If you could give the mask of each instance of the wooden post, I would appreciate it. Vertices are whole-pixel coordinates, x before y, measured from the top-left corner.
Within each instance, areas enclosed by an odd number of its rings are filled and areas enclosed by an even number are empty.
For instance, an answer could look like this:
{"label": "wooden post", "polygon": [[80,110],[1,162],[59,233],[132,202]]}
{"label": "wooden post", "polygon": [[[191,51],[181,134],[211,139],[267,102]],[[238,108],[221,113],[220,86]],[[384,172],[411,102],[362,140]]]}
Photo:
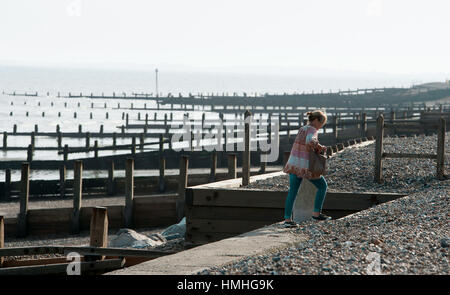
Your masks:
{"label": "wooden post", "polygon": [[68,154],[69,148],[67,144],[65,146],[64,144],[63,158],[64,162],[67,162],[68,160]]}
{"label": "wooden post", "polygon": [[33,156],[33,147],[31,143],[28,147],[27,152],[27,160],[30,164],[32,162]]}
{"label": "wooden post", "polygon": [[134,189],[134,158],[126,158],[126,164],[125,169],[126,167],[125,176],[126,180],[125,187],[125,198],[124,219],[124,226],[128,228],[132,228],[134,223],[133,216]]}
{"label": "wooden post", "polygon": [[338,140],[338,120],[339,122],[337,115],[336,117],[336,112],[335,115],[333,117],[333,125],[334,123],[333,132],[333,136],[335,140],[336,143]]}
{"label": "wooden post", "polygon": [[31,146],[34,151],[35,145],[35,132],[32,132],[31,135]]}
{"label": "wooden post", "polygon": [[86,132],[85,147],[88,148],[90,147],[90,132]]}
{"label": "wooden post", "polygon": [[437,163],[436,161],[437,169],[437,177],[440,181],[445,179],[444,173],[445,153],[445,139],[446,127],[446,123],[445,119],[441,117],[439,120],[438,134],[437,149]]}
{"label": "wooden post", "polygon": [[80,232],[80,212],[82,204],[82,176],[83,164],[81,160],[75,161],[74,172],[73,190],[74,194],[73,204],[73,208],[71,224],[72,234],[76,234]]}
{"label": "wooden post", "polygon": [[267,152],[261,152],[259,156],[260,156],[260,169],[259,173],[265,173],[266,171],[267,161],[266,163],[267,156]]}
{"label": "wooden post", "polygon": [[249,110],[245,110],[247,111],[244,114],[244,127],[244,151],[243,155],[242,176],[242,185],[245,186],[249,184],[250,178],[250,130],[251,114]]}
{"label": "wooden post", "polygon": [[95,140],[94,145],[94,157],[97,158],[98,158],[98,140]]}
{"label": "wooden post", "polygon": [[[0,216],[0,249],[4,248],[4,216]],[[0,256],[0,269],[2,266],[3,268],[4,258]]]}
{"label": "wooden post", "polygon": [[61,132],[58,131],[57,133],[57,137],[58,149],[60,149],[62,145],[62,136]]}
{"label": "wooden post", "polygon": [[185,215],[185,208],[184,210],[185,202],[185,190],[187,186],[188,182],[188,172],[189,156],[185,155],[182,155],[180,159],[180,170],[179,174],[178,191],[178,198],[176,206],[177,216],[179,222]]}
{"label": "wooden post", "polygon": [[217,162],[217,151],[215,150],[211,152],[210,175],[210,182],[212,182],[216,180],[216,176]]}
{"label": "wooden post", "polygon": [[20,212],[18,216],[18,237],[25,237],[27,234],[27,217],[28,213],[29,191],[29,177],[30,167],[29,163],[22,163],[21,181],[21,185],[20,204]]}
{"label": "wooden post", "polygon": [[375,150],[375,165],[374,178],[374,182],[381,183],[382,183],[383,179],[382,172],[382,159],[383,147],[384,125],[384,119],[383,115],[379,115],[377,119],[376,135]]}
{"label": "wooden post", "polygon": [[117,139],[117,135],[115,131],[113,134],[113,147],[116,147]]}
{"label": "wooden post", "polygon": [[112,160],[109,162],[110,164],[108,168],[108,178],[107,189],[108,195],[114,195],[114,160]]}
{"label": "wooden post", "polygon": [[356,127],[359,131],[361,127],[361,116],[359,113],[355,115],[355,119],[357,124],[356,123]]}
{"label": "wooden post", "polygon": [[66,166],[64,165],[63,164],[60,168],[59,173],[60,171],[60,197],[63,198],[65,197],[66,185]]}
{"label": "wooden post", "polygon": [[136,137],[133,136],[132,138],[131,153],[133,156],[135,155],[136,151]]}
{"label": "wooden post", "polygon": [[141,153],[144,149],[144,143],[145,139],[144,137],[144,133],[141,133],[140,136],[140,147]]}
{"label": "wooden post", "polygon": [[5,132],[7,131],[3,132],[3,150],[7,150],[7,132]]}
{"label": "wooden post", "polygon": [[164,180],[165,174],[165,166],[164,147],[164,138],[162,134],[160,134],[159,137],[159,183],[159,191],[161,192],[165,191],[165,178]]}
{"label": "wooden post", "polygon": [[362,114],[361,125],[361,137],[365,137],[367,132],[367,115],[365,112]]}
{"label": "wooden post", "polygon": [[233,153],[232,154],[228,154],[228,178],[234,179],[237,178],[237,159],[237,155]]}
{"label": "wooden post", "polygon": [[5,171],[5,189],[4,198],[7,199],[10,197],[11,183],[11,169],[9,168],[8,167]]}
{"label": "wooden post", "polygon": [[[90,246],[95,247],[106,248],[108,245],[108,221],[107,208],[103,207],[94,207],[92,211],[91,219],[90,224]],[[96,259],[103,260],[106,256],[97,256]],[[94,257],[89,257],[92,258]]]}
{"label": "wooden post", "polygon": [[17,126],[18,125],[14,124],[13,129],[13,134],[16,134],[17,132]]}

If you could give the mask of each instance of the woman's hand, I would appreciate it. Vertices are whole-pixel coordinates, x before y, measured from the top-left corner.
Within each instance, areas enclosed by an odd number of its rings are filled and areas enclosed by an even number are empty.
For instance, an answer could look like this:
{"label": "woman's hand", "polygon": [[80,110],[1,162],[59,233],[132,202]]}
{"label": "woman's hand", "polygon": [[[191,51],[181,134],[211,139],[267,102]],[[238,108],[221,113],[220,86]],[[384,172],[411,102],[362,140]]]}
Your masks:
{"label": "woman's hand", "polygon": [[319,146],[319,152],[326,152],[327,148],[326,146],[320,145]]}

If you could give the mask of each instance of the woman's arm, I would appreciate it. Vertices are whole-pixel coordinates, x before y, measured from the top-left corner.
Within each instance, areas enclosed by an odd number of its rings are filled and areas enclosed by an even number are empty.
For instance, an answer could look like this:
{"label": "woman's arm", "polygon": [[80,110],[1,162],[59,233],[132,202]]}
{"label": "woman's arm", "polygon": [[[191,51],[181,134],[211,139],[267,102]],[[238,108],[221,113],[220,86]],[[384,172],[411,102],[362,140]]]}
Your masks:
{"label": "woman's arm", "polygon": [[321,152],[325,150],[326,150],[326,146],[321,145],[318,140],[318,131],[314,127],[310,127],[307,131],[306,142],[305,140],[306,145],[308,145],[310,149],[314,149],[317,152]]}

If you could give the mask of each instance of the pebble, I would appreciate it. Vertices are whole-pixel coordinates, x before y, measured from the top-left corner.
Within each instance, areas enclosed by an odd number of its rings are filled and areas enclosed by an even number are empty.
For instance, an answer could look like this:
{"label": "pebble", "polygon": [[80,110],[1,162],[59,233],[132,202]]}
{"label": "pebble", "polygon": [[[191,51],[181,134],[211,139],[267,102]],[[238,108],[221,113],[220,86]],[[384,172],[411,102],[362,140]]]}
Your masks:
{"label": "pebble", "polygon": [[450,239],[448,238],[444,238],[440,240],[441,247],[446,248],[448,248],[450,245]]}

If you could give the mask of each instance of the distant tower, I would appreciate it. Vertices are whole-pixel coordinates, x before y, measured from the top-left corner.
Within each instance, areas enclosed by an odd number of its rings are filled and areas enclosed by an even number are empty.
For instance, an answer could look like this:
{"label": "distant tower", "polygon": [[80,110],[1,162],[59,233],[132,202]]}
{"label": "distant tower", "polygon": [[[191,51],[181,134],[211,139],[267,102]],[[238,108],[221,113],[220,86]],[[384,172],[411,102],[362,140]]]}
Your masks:
{"label": "distant tower", "polygon": [[158,86],[158,70],[156,67],[155,71],[156,75],[156,97],[159,97]]}

